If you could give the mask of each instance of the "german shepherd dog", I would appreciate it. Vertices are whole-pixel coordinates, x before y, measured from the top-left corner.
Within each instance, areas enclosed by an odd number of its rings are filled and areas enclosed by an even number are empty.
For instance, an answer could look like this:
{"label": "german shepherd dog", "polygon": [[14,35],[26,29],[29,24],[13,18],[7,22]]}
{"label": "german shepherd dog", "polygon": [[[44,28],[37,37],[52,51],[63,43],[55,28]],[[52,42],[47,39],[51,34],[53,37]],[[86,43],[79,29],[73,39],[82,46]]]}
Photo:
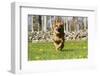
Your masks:
{"label": "german shepherd dog", "polygon": [[65,42],[64,35],[64,24],[63,20],[59,17],[57,17],[54,21],[52,26],[53,38],[53,42],[57,52],[58,50],[61,51],[63,49],[64,45],[64,40]]}

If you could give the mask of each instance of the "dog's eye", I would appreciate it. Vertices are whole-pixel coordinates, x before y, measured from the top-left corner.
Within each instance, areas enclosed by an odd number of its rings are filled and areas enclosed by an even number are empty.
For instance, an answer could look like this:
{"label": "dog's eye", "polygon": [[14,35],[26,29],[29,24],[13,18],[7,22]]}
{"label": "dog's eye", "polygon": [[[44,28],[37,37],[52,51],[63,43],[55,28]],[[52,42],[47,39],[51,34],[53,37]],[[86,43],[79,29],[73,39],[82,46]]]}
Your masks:
{"label": "dog's eye", "polygon": [[63,25],[59,25],[63,27],[65,25],[61,24]]}
{"label": "dog's eye", "polygon": [[56,25],[55,25],[56,27],[58,26]]}

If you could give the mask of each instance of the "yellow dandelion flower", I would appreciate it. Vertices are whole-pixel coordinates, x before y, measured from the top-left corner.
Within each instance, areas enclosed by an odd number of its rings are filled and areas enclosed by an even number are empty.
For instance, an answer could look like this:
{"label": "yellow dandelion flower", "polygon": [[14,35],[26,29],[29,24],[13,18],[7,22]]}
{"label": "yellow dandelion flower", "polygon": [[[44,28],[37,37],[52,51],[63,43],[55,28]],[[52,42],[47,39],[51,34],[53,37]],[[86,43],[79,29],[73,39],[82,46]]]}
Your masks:
{"label": "yellow dandelion flower", "polygon": [[37,56],[34,58],[38,59],[41,57]]}

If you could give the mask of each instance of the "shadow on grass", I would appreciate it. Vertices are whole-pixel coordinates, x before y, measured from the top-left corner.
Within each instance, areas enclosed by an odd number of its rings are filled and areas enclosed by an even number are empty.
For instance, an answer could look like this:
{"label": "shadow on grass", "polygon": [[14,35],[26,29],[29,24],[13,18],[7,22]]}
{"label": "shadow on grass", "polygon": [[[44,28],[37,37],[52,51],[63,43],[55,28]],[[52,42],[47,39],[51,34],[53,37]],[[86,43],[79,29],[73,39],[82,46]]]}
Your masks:
{"label": "shadow on grass", "polygon": [[64,52],[67,51],[65,52],[71,51],[75,51],[75,49],[63,49],[62,52]]}

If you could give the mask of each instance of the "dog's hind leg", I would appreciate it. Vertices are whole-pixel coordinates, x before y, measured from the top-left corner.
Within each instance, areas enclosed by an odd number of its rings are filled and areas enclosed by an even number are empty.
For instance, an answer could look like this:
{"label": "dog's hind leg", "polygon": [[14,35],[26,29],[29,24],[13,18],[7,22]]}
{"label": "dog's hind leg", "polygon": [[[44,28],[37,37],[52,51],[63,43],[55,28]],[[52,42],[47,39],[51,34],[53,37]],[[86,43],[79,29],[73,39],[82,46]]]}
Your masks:
{"label": "dog's hind leg", "polygon": [[62,43],[60,51],[61,49],[61,52],[64,47],[64,43]]}

